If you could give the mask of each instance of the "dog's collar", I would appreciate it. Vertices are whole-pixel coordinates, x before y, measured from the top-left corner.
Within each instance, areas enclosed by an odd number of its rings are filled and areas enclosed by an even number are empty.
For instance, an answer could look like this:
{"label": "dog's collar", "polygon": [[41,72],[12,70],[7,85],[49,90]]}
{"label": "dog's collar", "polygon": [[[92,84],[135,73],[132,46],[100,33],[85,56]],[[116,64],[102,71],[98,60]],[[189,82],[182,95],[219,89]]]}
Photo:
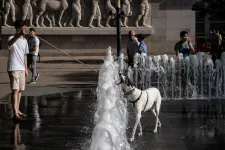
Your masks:
{"label": "dog's collar", "polygon": [[142,95],[142,90],[139,96],[135,101],[131,101],[131,103],[135,104],[139,99],[140,101],[140,99]]}
{"label": "dog's collar", "polygon": [[135,90],[136,89],[133,89],[128,92],[124,93],[125,96],[131,95]]}

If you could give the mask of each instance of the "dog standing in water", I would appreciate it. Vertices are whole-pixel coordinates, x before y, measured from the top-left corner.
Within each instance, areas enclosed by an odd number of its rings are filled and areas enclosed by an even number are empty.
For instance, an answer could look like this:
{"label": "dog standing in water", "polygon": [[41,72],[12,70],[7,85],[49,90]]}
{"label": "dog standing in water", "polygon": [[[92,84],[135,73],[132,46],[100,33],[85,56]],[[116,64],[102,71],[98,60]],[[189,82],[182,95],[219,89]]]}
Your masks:
{"label": "dog standing in water", "polygon": [[137,126],[138,124],[140,128],[140,131],[138,135],[141,136],[142,134],[142,128],[141,123],[140,121],[142,112],[147,112],[145,111],[151,110],[154,115],[156,118],[155,128],[153,132],[156,133],[158,127],[161,127],[161,124],[158,117],[159,115],[161,104],[161,100],[162,100],[160,92],[157,88],[149,88],[143,91],[136,88],[133,85],[129,79],[129,78],[124,76],[120,74],[121,81],[122,87],[124,91],[124,96],[126,96],[128,100],[132,103],[133,103],[134,111],[135,109],[136,121],[133,130],[132,135],[130,139],[131,142],[134,141],[134,137],[136,132]]}

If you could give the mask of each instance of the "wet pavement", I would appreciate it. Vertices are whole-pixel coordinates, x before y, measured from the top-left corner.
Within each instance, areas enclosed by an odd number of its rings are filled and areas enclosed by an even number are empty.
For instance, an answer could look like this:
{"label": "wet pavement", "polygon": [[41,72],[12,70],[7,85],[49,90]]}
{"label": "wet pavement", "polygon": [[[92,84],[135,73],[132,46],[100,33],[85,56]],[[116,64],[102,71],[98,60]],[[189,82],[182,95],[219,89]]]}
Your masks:
{"label": "wet pavement", "polygon": [[[88,150],[90,145],[92,132],[94,125],[94,118],[93,118],[96,108],[96,98],[95,87],[89,87],[91,88],[74,87],[66,91],[55,94],[51,93],[41,95],[41,92],[37,95],[30,94],[29,96],[23,96],[21,102],[21,110],[29,115],[28,119],[18,124],[14,123],[10,118],[12,114],[11,106],[9,101],[0,101],[0,150],[9,150],[7,149],[21,150]],[[142,119],[143,133],[142,137],[135,136],[135,141],[131,145],[132,149],[137,150],[221,150],[225,150],[225,101],[214,100],[210,101],[199,100],[179,101],[172,100],[170,101],[163,101],[160,115],[160,119],[162,124],[162,128],[158,130],[157,134],[152,133],[154,126],[155,120],[151,112],[144,113]],[[129,116],[129,120],[127,132],[129,138],[135,121],[131,103],[128,106]]]}

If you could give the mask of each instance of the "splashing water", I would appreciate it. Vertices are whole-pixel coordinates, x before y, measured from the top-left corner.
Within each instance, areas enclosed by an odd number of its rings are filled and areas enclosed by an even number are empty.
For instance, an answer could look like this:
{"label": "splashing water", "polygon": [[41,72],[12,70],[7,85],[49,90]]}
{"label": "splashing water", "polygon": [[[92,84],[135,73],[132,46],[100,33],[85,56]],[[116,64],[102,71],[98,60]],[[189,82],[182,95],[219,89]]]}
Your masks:
{"label": "splashing water", "polygon": [[96,125],[93,132],[92,136],[92,140],[90,150],[130,150],[130,146],[127,141],[126,134],[127,122],[128,118],[127,109],[127,105],[126,101],[123,97],[122,89],[115,83],[119,82],[119,72],[122,73],[126,67],[124,60],[123,62],[124,57],[122,53],[118,59],[118,62],[115,62],[111,54],[111,50],[110,46],[107,50],[107,54],[105,58],[104,62],[100,69],[99,74],[99,78],[97,92],[97,97],[98,103],[97,110],[95,114],[95,121]]}
{"label": "splashing water", "polygon": [[136,54],[134,58],[134,66],[132,69],[128,70],[129,74],[133,74],[132,79],[135,83],[136,87],[142,89],[146,89],[153,86],[158,88],[162,94],[163,99],[210,99],[214,98],[219,99],[224,99],[225,93],[225,53],[222,53],[221,60],[217,59],[215,62],[215,66],[210,56],[206,56],[201,51],[195,55],[191,55],[184,58],[182,54],[178,55],[178,60],[174,60],[174,58],[168,58],[167,55],[147,57]]}

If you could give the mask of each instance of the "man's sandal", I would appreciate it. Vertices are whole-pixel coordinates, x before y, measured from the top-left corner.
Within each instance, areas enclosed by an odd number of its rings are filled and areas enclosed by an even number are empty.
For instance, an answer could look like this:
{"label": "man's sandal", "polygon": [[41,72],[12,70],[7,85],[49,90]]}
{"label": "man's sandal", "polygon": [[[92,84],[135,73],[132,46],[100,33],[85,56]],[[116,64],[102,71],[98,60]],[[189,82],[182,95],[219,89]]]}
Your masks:
{"label": "man's sandal", "polygon": [[23,120],[22,116],[21,118],[17,112],[13,117],[13,120],[16,121],[22,121]]}
{"label": "man's sandal", "polygon": [[20,112],[19,115],[20,116],[24,118],[27,118],[29,116],[25,114]]}

